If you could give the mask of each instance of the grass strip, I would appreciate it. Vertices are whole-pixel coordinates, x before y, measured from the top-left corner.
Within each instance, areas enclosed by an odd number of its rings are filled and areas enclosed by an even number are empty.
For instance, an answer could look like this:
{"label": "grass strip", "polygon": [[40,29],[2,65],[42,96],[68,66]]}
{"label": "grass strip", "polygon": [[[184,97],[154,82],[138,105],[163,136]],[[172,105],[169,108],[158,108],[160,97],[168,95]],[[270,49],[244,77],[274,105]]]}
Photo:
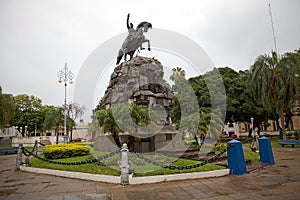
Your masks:
{"label": "grass strip", "polygon": [[[30,158],[30,167],[44,168],[69,171],[89,173],[96,174],[100,174],[118,176],[120,175],[120,170],[118,164],[119,159],[120,161],[120,155],[116,155],[107,159],[102,162],[89,164],[79,165],[62,165],[54,164],[39,160],[36,158]],[[146,162],[142,159],[133,154],[128,157],[132,162],[134,166],[134,177],[159,175],[176,174],[194,172],[198,172],[215,170],[226,169],[225,167],[220,166],[213,164],[207,164],[201,167],[191,169],[179,170],[172,170],[159,167]],[[172,158],[162,155],[155,154],[146,156],[153,159],[156,161],[162,162],[169,165],[176,166],[184,166],[193,165],[199,163],[199,161],[190,160],[186,159],[176,159]],[[72,162],[77,161],[77,162],[85,160],[91,158],[91,156],[79,156],[79,157],[59,159],[55,161]],[[93,152],[92,155],[97,156],[107,154],[104,152]],[[173,160],[176,160],[170,164],[169,162]]]}

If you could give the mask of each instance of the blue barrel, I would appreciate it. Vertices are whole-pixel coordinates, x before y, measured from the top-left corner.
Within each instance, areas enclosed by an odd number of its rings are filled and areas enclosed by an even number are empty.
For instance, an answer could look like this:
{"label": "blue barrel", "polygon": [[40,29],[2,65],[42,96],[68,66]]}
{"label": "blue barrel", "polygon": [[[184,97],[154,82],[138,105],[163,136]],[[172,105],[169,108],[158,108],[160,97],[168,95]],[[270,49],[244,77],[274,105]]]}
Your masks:
{"label": "blue barrel", "polygon": [[230,170],[230,174],[238,175],[239,176],[244,174],[247,173],[246,165],[245,161],[241,142],[237,140],[232,140],[227,143],[228,149],[228,167]]}
{"label": "blue barrel", "polygon": [[266,163],[272,165],[276,164],[275,163],[272,151],[271,142],[270,144],[270,139],[264,136],[260,138],[259,139],[259,150],[260,160],[262,163]]}

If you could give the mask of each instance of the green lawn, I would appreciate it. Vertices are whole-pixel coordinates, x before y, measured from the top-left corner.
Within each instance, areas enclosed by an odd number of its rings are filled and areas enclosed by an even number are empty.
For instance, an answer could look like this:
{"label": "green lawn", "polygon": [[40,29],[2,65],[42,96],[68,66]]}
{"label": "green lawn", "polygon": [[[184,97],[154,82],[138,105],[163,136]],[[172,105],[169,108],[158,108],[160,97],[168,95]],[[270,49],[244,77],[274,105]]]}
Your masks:
{"label": "green lawn", "polygon": [[[59,170],[69,171],[80,172],[98,174],[111,175],[115,176],[119,176],[120,175],[120,171],[110,167],[104,166],[100,163],[96,163],[80,165],[61,165],[50,163],[43,161],[40,160],[36,158],[31,158],[30,161],[30,167],[44,168]],[[82,156],[78,157],[70,158],[58,159],[56,161],[72,162],[83,161],[89,158],[92,158],[89,156]]]}
{"label": "green lawn", "polygon": [[[41,161],[36,158],[31,158],[29,167],[45,168],[60,170],[81,172],[97,174],[103,174],[108,175],[119,176],[120,172],[118,164],[120,157],[119,155],[113,155],[115,156],[105,159],[103,162],[90,164],[78,165],[61,165],[49,163]],[[133,154],[129,154],[129,159],[133,162],[134,166],[134,176],[144,176],[159,175],[180,173],[197,172],[214,170],[227,169],[224,167],[213,164],[207,164],[201,167],[185,170],[174,170],[166,169],[150,164],[139,158]],[[199,161],[190,160],[184,159],[176,159],[161,155],[162,154],[156,154],[154,155],[149,155],[144,157],[150,158],[155,161],[164,163],[167,165],[171,165],[175,166],[184,165],[182,166],[193,165],[199,163]],[[60,159],[56,161],[63,161],[67,162],[78,161],[82,161],[92,157],[90,156],[80,156],[80,157]],[[95,156],[106,154],[107,153],[101,152],[93,152],[92,154]]]}
{"label": "green lawn", "polygon": [[251,150],[244,150],[244,158],[247,160],[251,160],[251,163],[256,163],[260,162],[259,159],[260,161],[259,153],[254,152]]}
{"label": "green lawn", "polygon": [[[49,163],[33,158],[30,161],[30,167],[45,168],[60,170],[82,172],[96,174],[103,174],[107,175],[120,176],[120,171],[118,163],[120,159],[120,155],[118,154],[97,163],[78,165],[61,165]],[[183,170],[175,170],[167,169],[147,163],[145,160],[138,158],[136,154],[129,153],[129,160],[131,160],[134,166],[134,176],[138,177],[141,176],[162,175],[181,173],[196,172],[216,170],[225,169],[225,167],[220,166],[213,164],[207,164],[201,167],[191,169]],[[192,160],[184,159],[178,159],[162,155],[162,154],[155,153],[150,155],[144,155],[144,157],[149,158],[154,161],[162,163],[166,165],[177,166],[187,166],[196,164],[201,162]],[[87,156],[83,156],[71,158],[57,159],[57,161],[72,162],[77,161],[81,161],[102,155],[107,154],[107,152],[101,152],[92,150],[91,155]],[[250,150],[244,150],[244,155],[246,160],[251,160],[252,163],[255,163],[259,162],[259,154],[254,152]],[[226,146],[226,143],[222,143],[215,146],[215,148],[212,146],[203,146],[203,148],[211,149],[215,154],[219,153],[220,148]],[[278,143],[279,145],[279,140],[275,140],[271,140],[273,146]],[[247,146],[250,144],[248,143],[242,145]],[[223,154],[226,155],[227,153]]]}
{"label": "green lawn", "polygon": [[[201,167],[185,170],[175,170],[167,169],[156,166],[151,165],[147,165],[143,167],[141,166],[137,166],[136,171],[134,175],[135,177],[146,176],[160,175],[173,174],[186,173],[195,172],[199,172],[216,170],[227,169],[224,167],[213,164],[209,163]],[[190,165],[191,165],[199,163],[199,161],[195,161],[183,159],[177,159],[172,165],[172,166],[185,165],[183,166]]]}

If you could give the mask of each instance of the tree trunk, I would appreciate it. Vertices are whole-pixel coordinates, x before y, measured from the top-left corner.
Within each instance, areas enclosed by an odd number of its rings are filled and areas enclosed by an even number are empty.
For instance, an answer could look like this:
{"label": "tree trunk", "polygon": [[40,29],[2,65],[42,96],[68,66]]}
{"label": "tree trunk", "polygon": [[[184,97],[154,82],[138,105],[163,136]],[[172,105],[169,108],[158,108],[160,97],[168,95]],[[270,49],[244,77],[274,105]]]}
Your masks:
{"label": "tree trunk", "polygon": [[283,114],[280,114],[281,127],[284,138],[285,139],[286,139],[285,132],[284,119],[284,118]]}
{"label": "tree trunk", "polygon": [[113,132],[113,137],[116,144],[120,149],[121,147],[121,143],[119,139],[118,134],[114,133]]}
{"label": "tree trunk", "polygon": [[56,140],[56,144],[58,144],[58,132],[56,128],[55,130]]}
{"label": "tree trunk", "polygon": [[58,137],[59,129],[59,125],[60,124],[56,125],[55,131],[56,139],[56,144],[58,144],[59,135]]}
{"label": "tree trunk", "polygon": [[195,135],[195,139],[198,145],[200,146],[201,144],[200,137],[197,135]]}
{"label": "tree trunk", "polygon": [[71,126],[70,131],[70,136],[69,141],[72,142],[73,140],[72,139],[72,134],[73,136],[72,132],[73,134],[73,128]]}
{"label": "tree trunk", "polygon": [[128,146],[129,150],[134,150],[134,145],[135,137],[130,135],[129,136],[129,140],[128,138],[129,142],[128,140]]}

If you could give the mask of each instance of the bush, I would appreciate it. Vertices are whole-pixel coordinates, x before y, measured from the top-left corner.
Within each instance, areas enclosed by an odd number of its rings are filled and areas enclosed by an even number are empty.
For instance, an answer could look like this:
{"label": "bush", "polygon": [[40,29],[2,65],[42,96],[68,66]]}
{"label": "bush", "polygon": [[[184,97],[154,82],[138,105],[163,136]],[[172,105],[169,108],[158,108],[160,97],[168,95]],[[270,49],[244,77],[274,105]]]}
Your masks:
{"label": "bush", "polygon": [[223,144],[217,144],[215,147],[215,151],[221,151],[226,148],[227,148],[227,144],[225,143],[221,143]]}
{"label": "bush", "polygon": [[72,144],[81,145],[88,146],[92,148],[94,147],[94,142],[71,142],[68,144]]}
{"label": "bush", "polygon": [[90,149],[88,146],[73,144],[59,144],[55,145],[49,145],[44,147],[43,152],[45,158],[50,159],[54,159],[67,158],[79,156],[89,155],[90,153]]}
{"label": "bush", "polygon": [[185,140],[185,144],[186,146],[191,148],[195,148],[199,147],[198,143],[197,143],[196,139],[192,139],[194,140]]}

